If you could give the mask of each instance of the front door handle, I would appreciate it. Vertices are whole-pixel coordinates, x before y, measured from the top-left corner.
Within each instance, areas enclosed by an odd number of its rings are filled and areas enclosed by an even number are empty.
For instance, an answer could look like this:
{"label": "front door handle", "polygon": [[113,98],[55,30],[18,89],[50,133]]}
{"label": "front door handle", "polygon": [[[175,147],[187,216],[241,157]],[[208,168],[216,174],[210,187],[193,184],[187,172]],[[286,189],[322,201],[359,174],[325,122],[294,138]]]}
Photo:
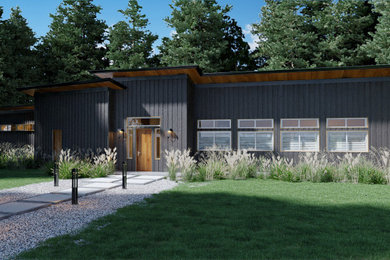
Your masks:
{"label": "front door handle", "polygon": [[139,151],[137,151],[137,156],[140,156],[141,152]]}

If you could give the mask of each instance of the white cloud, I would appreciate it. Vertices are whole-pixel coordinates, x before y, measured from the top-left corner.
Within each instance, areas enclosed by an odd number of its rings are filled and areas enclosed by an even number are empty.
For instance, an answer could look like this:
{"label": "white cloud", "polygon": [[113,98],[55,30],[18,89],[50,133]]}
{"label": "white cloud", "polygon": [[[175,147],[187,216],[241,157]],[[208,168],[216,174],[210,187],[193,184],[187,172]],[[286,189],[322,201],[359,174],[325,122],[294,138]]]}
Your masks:
{"label": "white cloud", "polygon": [[258,45],[259,39],[260,38],[256,35],[251,34],[252,26],[251,24],[247,24],[243,30],[243,32],[250,47],[250,50],[255,50]]}
{"label": "white cloud", "polygon": [[177,34],[177,31],[175,30],[171,30],[170,33],[170,37],[172,37]]}

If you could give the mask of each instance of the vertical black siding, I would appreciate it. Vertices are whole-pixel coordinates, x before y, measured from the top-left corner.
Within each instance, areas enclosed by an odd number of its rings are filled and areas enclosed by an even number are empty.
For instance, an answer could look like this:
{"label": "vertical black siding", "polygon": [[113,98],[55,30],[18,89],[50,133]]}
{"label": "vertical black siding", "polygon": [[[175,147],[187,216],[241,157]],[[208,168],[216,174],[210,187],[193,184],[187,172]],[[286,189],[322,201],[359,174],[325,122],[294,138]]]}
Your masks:
{"label": "vertical black siding", "polygon": [[[8,111],[0,112],[0,124],[30,124],[34,123],[34,112],[30,110],[26,111]],[[27,144],[34,145],[34,132],[23,131],[1,132],[0,130],[0,143],[6,142],[11,143],[17,145],[23,145]]]}
{"label": "vertical black siding", "polygon": [[58,129],[62,129],[62,145],[63,149],[94,149],[108,147],[109,109],[109,96],[107,88],[99,88],[99,89],[57,93],[43,94],[36,93],[35,98],[36,140],[35,147],[45,155],[50,157],[52,153],[52,130]]}
{"label": "vertical black siding", "polygon": [[[188,111],[187,106],[189,82],[187,75],[176,75],[178,76],[135,78],[115,78],[115,80],[126,86],[127,90],[112,91],[110,99],[114,101],[115,112],[111,114],[115,119],[115,123],[109,130],[116,133],[118,129],[125,128],[124,122],[127,117],[147,117],[156,116],[161,117],[161,159],[156,161],[154,151],[154,139],[153,137],[152,171],[161,171],[166,170],[164,158],[164,150],[177,149],[185,150],[191,143],[188,139]],[[124,152],[123,140],[121,135],[116,134],[116,145],[118,148],[118,154],[119,162],[123,162]],[[135,144],[136,145],[134,134],[133,159],[127,161],[129,170],[136,170]],[[178,139],[174,141],[168,140],[166,133],[171,127],[177,135]]]}
{"label": "vertical black siding", "polygon": [[[194,121],[201,119],[232,119],[232,148],[237,150],[237,119],[274,118],[274,126],[275,152],[280,152],[280,118],[320,118],[320,150],[326,150],[326,118],[337,117],[368,117],[369,129],[369,145],[375,147],[390,147],[389,127],[390,121],[389,115],[390,85],[390,78],[363,78],[361,79],[348,79],[301,81],[235,84],[196,85],[194,91],[195,102],[194,107]],[[281,153],[289,157],[297,159],[298,152]],[[196,128],[195,126],[193,142],[196,146]]]}

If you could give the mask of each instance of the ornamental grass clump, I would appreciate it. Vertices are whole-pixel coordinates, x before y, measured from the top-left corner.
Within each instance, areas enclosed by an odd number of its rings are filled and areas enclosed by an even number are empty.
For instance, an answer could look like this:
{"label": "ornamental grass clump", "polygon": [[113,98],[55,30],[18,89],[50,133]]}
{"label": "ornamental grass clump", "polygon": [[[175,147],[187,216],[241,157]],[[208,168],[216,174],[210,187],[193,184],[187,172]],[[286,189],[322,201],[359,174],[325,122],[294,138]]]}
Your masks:
{"label": "ornamental grass clump", "polygon": [[78,169],[80,178],[87,178],[104,177],[110,174],[113,174],[115,170],[116,159],[117,155],[116,148],[112,149],[104,149],[104,150],[99,149],[95,152],[97,153],[89,152],[86,154],[81,154],[80,151],[76,152],[69,149],[65,150],[61,150],[59,157],[58,164],[59,176],[64,179],[68,179],[72,177],[72,169]]}
{"label": "ornamental grass clump", "polygon": [[296,182],[294,181],[298,181],[301,179],[297,179],[297,177],[293,169],[293,160],[279,156],[272,155],[271,162],[269,169],[270,174],[269,175],[270,178],[280,180],[287,181],[291,181]]}
{"label": "ornamental grass clump", "polygon": [[299,159],[298,164],[294,167],[295,175],[295,180],[298,181],[324,182],[332,182],[335,177],[335,169],[333,165],[329,159],[330,155],[325,153],[317,152],[308,152],[299,155]]}
{"label": "ornamental grass clump", "polygon": [[175,181],[177,178],[177,173],[180,167],[180,163],[179,162],[181,154],[181,151],[179,150],[169,150],[171,151],[165,150],[165,157],[166,165],[168,169],[168,175],[169,179]]}
{"label": "ornamental grass clump", "polygon": [[0,143],[0,168],[17,169],[32,169],[40,167],[40,162],[34,159],[34,147],[31,145],[26,145],[20,146],[9,143]]}
{"label": "ornamental grass clump", "polygon": [[256,176],[257,170],[257,165],[258,159],[254,155],[250,153],[246,150],[238,150],[236,151],[228,152],[223,156],[227,164],[228,170],[228,177],[232,179],[241,179],[252,178]]}
{"label": "ornamental grass clump", "polygon": [[228,166],[224,157],[224,152],[220,151],[217,151],[214,149],[211,150],[201,154],[200,157],[200,162],[198,166],[198,173],[199,175],[203,175],[205,180],[224,179],[227,177],[228,170],[229,170]]}
{"label": "ornamental grass clump", "polygon": [[196,162],[194,158],[190,155],[190,150],[188,149],[186,150],[184,150],[179,157],[179,167],[181,174],[182,179],[185,181],[192,181],[196,180],[196,171],[195,173],[196,167]]}

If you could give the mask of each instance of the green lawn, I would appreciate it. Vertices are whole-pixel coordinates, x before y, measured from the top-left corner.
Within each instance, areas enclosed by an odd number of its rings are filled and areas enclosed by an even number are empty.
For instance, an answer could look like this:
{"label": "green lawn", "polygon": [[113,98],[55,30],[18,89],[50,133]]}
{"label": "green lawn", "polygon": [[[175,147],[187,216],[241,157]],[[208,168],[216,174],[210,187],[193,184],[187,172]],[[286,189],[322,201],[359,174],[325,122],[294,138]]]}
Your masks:
{"label": "green lawn", "polygon": [[32,251],[22,254],[20,258],[47,259],[206,259],[350,259],[390,259],[390,186],[376,185],[329,183],[292,183],[268,180],[251,180],[243,181],[219,181],[181,185],[173,190],[159,194],[146,202],[120,209],[117,213],[95,221],[84,230],[75,235],[68,235],[51,239]]}
{"label": "green lawn", "polygon": [[12,170],[0,169],[0,190],[10,188],[22,186],[29,184],[43,182],[52,180],[53,178],[49,176],[42,170],[36,169],[16,170]]}

